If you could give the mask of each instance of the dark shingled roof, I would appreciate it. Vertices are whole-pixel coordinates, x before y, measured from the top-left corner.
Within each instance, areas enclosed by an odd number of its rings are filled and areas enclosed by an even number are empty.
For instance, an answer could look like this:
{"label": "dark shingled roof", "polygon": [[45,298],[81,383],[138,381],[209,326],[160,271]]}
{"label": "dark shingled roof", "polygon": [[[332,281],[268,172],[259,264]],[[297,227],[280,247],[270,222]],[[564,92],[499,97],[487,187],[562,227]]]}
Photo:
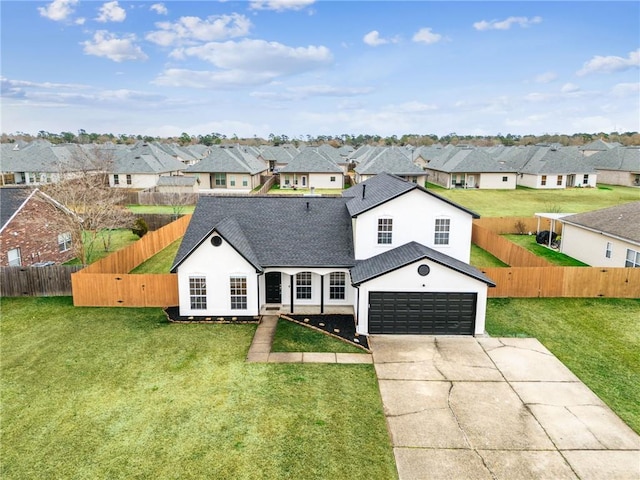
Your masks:
{"label": "dark shingled roof", "polygon": [[32,189],[15,187],[5,187],[0,189],[0,228],[3,228],[13,215],[17,212],[33,191]]}
{"label": "dark shingled roof", "polygon": [[414,241],[367,259],[359,261],[350,271],[352,282],[356,286],[385,274],[393,271],[423,259],[427,259],[471,277],[486,283],[490,286],[495,286],[495,283],[488,278],[484,273],[472,266]]}
{"label": "dark shingled roof", "polygon": [[640,244],[640,201],[637,201],[598,210],[566,216],[561,219],[562,222],[579,226],[635,242]]}
{"label": "dark shingled roof", "polygon": [[346,208],[344,198],[314,197],[226,197],[201,197],[198,203],[175,259],[172,271],[215,230],[228,241],[251,263],[259,270],[270,266],[293,267],[303,266],[316,267],[351,267],[355,264],[352,236],[351,219]]}
{"label": "dark shingled roof", "polygon": [[[348,197],[347,206],[350,216],[355,217],[360,214],[375,207],[401,195],[411,190],[418,189],[444,202],[470,214],[475,218],[479,218],[478,214],[430,191],[416,184],[391,174],[385,173],[381,173],[342,192],[343,197]],[[363,190],[364,188],[365,194],[363,199]]]}

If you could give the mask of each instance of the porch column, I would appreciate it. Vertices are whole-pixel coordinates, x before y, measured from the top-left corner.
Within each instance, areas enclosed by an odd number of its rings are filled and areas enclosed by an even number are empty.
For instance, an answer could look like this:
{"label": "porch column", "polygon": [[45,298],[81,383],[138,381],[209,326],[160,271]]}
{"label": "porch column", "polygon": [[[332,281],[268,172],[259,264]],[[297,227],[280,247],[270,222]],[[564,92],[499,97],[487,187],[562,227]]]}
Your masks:
{"label": "porch column", "polygon": [[294,312],[294,287],[295,275],[291,273],[290,278],[290,300],[291,304],[290,313],[293,314]]}
{"label": "porch column", "polygon": [[323,314],[324,312],[324,275],[320,275],[320,284],[321,290],[320,288],[321,293],[320,304],[320,313]]}

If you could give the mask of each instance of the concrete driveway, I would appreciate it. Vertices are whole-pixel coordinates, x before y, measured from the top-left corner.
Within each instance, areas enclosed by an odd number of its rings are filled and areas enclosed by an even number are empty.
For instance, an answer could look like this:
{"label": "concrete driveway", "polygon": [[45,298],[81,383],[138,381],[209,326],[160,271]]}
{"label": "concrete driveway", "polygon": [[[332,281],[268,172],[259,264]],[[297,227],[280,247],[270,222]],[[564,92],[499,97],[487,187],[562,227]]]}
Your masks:
{"label": "concrete driveway", "polygon": [[638,480],[640,476],[640,437],[625,424],[563,364],[535,339],[410,336],[383,336],[370,337],[375,366],[400,479],[487,479],[491,480],[574,479],[623,479]]}

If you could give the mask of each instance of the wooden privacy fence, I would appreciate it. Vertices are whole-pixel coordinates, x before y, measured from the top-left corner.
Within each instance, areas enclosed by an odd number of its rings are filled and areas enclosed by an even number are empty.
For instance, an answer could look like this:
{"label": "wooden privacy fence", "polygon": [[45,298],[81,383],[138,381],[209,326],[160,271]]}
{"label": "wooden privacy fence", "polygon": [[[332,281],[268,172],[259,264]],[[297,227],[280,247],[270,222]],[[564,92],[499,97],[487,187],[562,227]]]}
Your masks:
{"label": "wooden privacy fence", "polygon": [[[499,235],[506,234],[536,233],[538,226],[538,217],[487,217],[473,220],[473,225],[482,227]],[[550,230],[550,219],[540,218],[540,230]],[[562,226],[560,222],[556,222],[555,229],[556,233],[560,234]],[[518,231],[520,226],[523,231]]]}
{"label": "wooden privacy fence", "polygon": [[634,268],[567,267],[550,266],[552,267],[519,267],[505,268],[501,267],[483,268],[483,272],[496,283],[496,287],[488,290],[488,297],[575,297],[640,298],[640,269]]}
{"label": "wooden privacy fence", "polygon": [[472,229],[472,242],[481,248],[487,251],[505,263],[513,267],[543,267],[550,266],[549,262],[542,258],[537,256],[526,249],[516,244],[486,228],[474,223]]}
{"label": "wooden privacy fence", "polygon": [[178,289],[177,274],[128,274],[131,270],[169,245],[174,241],[183,237],[192,215],[186,215],[158,230],[148,233],[137,242],[103,259],[72,275],[73,299],[75,306],[90,306],[165,307],[178,305]]}
{"label": "wooden privacy fence", "polygon": [[75,266],[53,265],[46,267],[0,267],[0,296],[5,297],[44,296],[67,296],[72,294],[72,273],[79,271],[83,266]]}

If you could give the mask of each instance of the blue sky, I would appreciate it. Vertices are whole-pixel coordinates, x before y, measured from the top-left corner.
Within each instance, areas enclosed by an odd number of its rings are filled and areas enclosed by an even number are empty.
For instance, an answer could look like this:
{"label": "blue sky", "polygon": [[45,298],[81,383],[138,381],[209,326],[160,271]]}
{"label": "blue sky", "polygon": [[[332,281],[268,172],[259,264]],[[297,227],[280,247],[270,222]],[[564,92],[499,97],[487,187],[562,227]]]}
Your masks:
{"label": "blue sky", "polygon": [[640,131],[640,2],[480,2],[267,0],[263,1],[107,1],[56,0],[48,2],[0,1],[1,28],[2,132],[75,131],[162,136],[217,133],[247,137],[285,134],[289,137],[350,134],[467,134],[476,135]]}

